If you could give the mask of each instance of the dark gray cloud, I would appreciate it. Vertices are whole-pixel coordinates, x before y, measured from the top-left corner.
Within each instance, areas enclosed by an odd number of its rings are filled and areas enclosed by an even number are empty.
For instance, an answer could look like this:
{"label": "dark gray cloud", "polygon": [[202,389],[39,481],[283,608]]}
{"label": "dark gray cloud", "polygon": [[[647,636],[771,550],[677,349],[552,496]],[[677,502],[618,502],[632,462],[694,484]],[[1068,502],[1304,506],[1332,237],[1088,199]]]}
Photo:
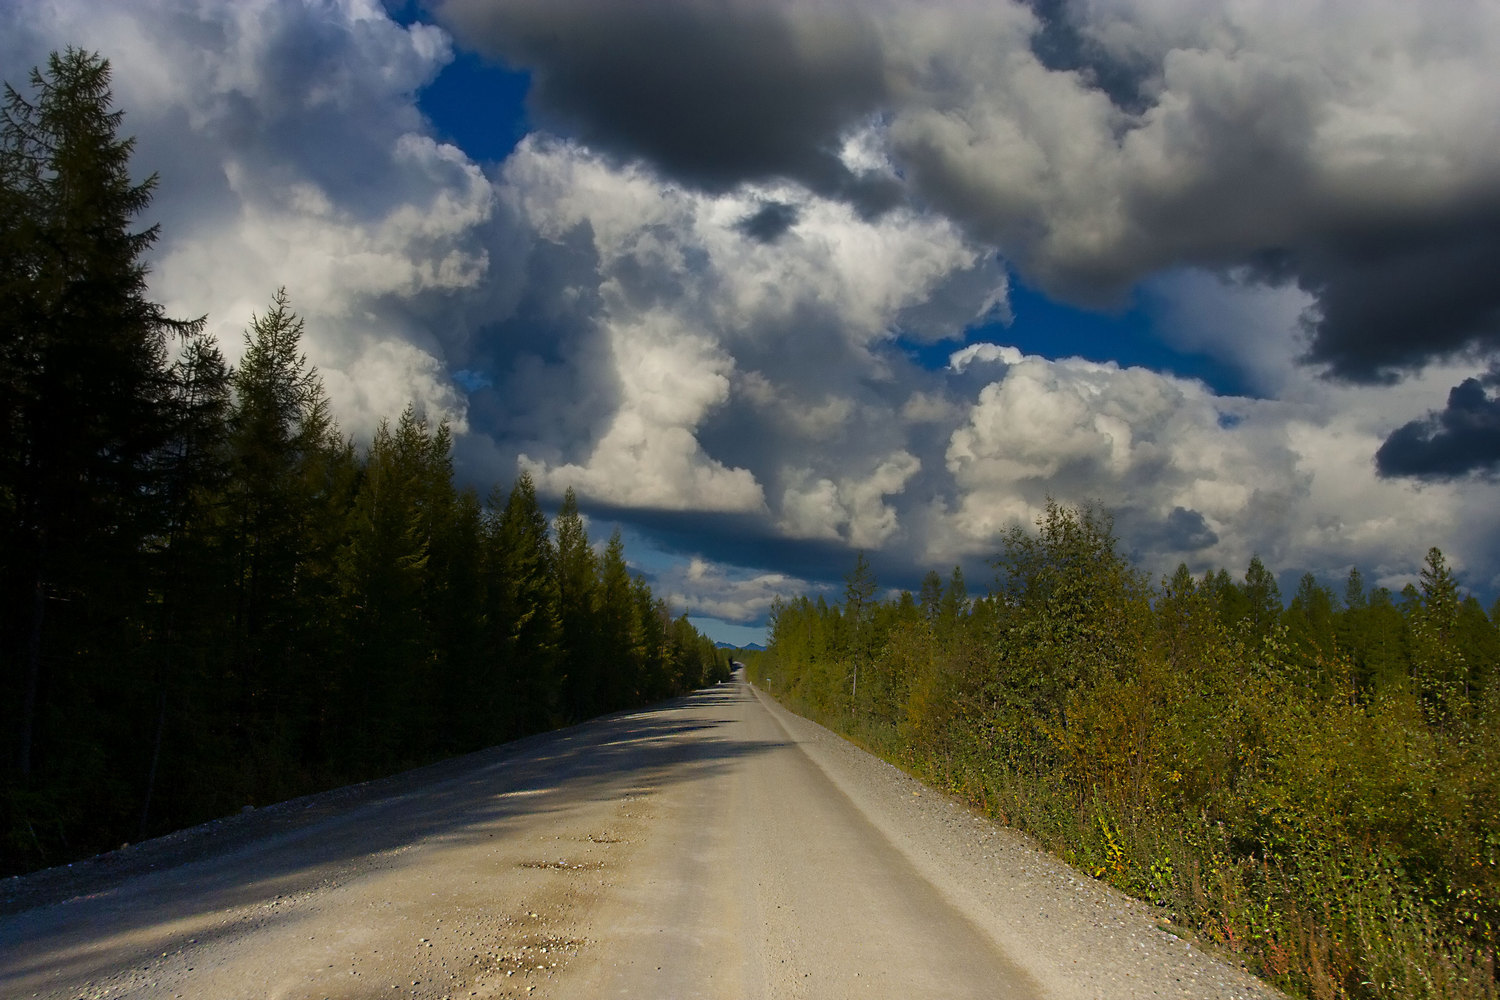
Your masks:
{"label": "dark gray cloud", "polygon": [[1386,383],[1434,358],[1476,351],[1488,353],[1500,348],[1500,202],[1489,206],[1468,206],[1456,217],[1439,217],[1416,224],[1369,225],[1328,244],[1289,254],[1280,267],[1295,272],[1298,284],[1317,298],[1316,313],[1309,317],[1311,338],[1307,357],[1341,379]]}
{"label": "dark gray cloud", "polygon": [[1108,50],[1081,30],[1082,12],[1067,0],[1025,0],[1040,22],[1040,28],[1031,38],[1031,49],[1041,63],[1053,71],[1077,71],[1089,84],[1102,90],[1116,106],[1137,115],[1150,107],[1146,87],[1152,76],[1149,67],[1136,60],[1127,60]]}
{"label": "dark gray cloud", "polygon": [[1500,367],[1493,367],[1486,375],[1465,380],[1450,391],[1446,407],[1400,427],[1389,436],[1376,455],[1377,470],[1382,477],[1408,477],[1437,480],[1452,479],[1474,474],[1493,476],[1500,471],[1500,396],[1493,396],[1486,390],[1500,385]]}
{"label": "dark gray cloud", "polygon": [[757,211],[743,219],[737,225],[737,229],[749,237],[762,243],[773,243],[791,228],[798,221],[800,210],[794,205],[778,202],[768,202]]}
{"label": "dark gray cloud", "polygon": [[770,5],[689,0],[667,3],[601,3],[584,0],[526,0],[501,4],[478,0],[449,0],[437,6],[437,17],[469,45],[534,75],[529,107],[537,122],[562,129],[600,151],[650,160],[675,177],[710,190],[725,190],[745,180],[796,178],[822,192],[865,190],[838,159],[837,138],[850,124],[877,109],[886,95],[879,44],[865,19],[849,11],[816,16],[814,45],[783,10]]}
{"label": "dark gray cloud", "polygon": [[1161,537],[1164,548],[1175,551],[1195,551],[1210,547],[1219,541],[1218,535],[1211,528],[1201,513],[1179,506],[1175,506],[1162,526]]}
{"label": "dark gray cloud", "polygon": [[469,420],[490,436],[484,447],[527,451],[556,462],[582,459],[589,444],[598,438],[620,402],[620,379],[610,363],[609,348],[599,324],[599,263],[589,225],[576,226],[557,240],[536,240],[525,250],[522,292],[500,317],[477,329],[463,359],[466,370],[492,383],[469,393]]}

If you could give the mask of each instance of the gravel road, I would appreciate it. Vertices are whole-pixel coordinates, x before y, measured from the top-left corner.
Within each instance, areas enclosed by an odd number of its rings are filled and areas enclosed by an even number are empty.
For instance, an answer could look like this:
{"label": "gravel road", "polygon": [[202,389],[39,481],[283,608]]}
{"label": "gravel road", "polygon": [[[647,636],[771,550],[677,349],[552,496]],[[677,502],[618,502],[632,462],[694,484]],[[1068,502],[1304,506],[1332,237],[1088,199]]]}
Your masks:
{"label": "gravel road", "polygon": [[74,865],[0,883],[0,997],[373,998],[377,997],[954,998],[1269,998],[1279,996],[1246,973],[1179,939],[1148,911],[810,722],[786,712],[751,686],[735,681],[642,711],[620,714],[376,782],[274,806]]}

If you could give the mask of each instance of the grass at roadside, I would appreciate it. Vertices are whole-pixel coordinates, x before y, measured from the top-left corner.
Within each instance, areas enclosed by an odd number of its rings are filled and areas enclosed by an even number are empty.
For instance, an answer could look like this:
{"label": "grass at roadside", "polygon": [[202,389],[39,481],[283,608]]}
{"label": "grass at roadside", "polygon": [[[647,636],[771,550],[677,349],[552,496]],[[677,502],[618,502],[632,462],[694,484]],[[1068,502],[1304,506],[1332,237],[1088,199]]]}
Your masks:
{"label": "grass at roadside", "polygon": [[1156,906],[1175,923],[1280,988],[1300,997],[1495,997],[1492,957],[1465,947],[1449,928],[1451,916],[1421,897],[1384,854],[1314,846],[1293,855],[1247,855],[1226,823],[1201,817],[1196,824],[1175,813],[1123,812],[1102,796],[1078,796],[1058,780],[993,754],[993,734],[954,731],[942,747],[916,747],[894,727],[842,713],[828,713],[782,692],[781,702],[930,784],[965,799],[990,816],[1029,833],[1047,849],[1086,873]]}

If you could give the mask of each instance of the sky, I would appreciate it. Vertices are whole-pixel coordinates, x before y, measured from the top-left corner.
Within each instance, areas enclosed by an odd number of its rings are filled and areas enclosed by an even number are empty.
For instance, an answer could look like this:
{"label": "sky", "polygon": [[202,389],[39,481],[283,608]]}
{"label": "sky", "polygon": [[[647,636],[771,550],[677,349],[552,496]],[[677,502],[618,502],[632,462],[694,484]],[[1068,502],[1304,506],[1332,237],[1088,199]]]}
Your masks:
{"label": "sky", "polygon": [[1492,0],[952,0],[662,0],[648,4],[574,0],[13,0],[0,6],[0,75],[16,86],[54,49],[77,44],[109,59],[137,174],[158,173],[151,293],[177,316],[204,315],[232,358],[251,318],[284,285],[344,430],[359,440],[410,402],[454,427],[458,474],[483,492],[527,470],[550,503],[572,485],[600,541],[619,525],[632,563],[672,605],[718,639],[758,642],[775,597],[842,592],[842,577],[864,551],[884,587],[915,589],[926,572],[962,566],[973,591],[985,589],[1007,530],[1032,523],[1048,500],[1100,503],[1113,514],[1122,549],[1155,579],[1179,565],[1241,573],[1255,554],[1279,574],[1286,597],[1308,571],[1339,593],[1350,567],[1394,590],[1413,579],[1434,544],[1487,606],[1500,589],[1500,11]]}

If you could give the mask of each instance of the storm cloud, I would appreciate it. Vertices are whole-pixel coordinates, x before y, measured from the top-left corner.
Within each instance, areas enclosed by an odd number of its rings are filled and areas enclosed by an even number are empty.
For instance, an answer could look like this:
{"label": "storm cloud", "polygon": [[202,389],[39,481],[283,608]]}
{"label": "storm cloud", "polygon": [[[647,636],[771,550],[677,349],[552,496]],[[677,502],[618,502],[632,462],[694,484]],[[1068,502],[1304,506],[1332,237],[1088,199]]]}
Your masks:
{"label": "storm cloud", "polygon": [[889,190],[893,178],[864,170],[846,151],[857,138],[888,153],[905,199],[937,207],[1000,252],[1030,282],[1077,303],[1110,303],[1153,272],[1175,267],[1244,268],[1265,283],[1291,282],[1313,296],[1305,357],[1335,378],[1386,382],[1437,358],[1494,349],[1500,336],[1500,225],[1500,147],[1491,140],[1500,108],[1491,68],[1500,58],[1500,15],[1491,4],[1455,2],[1421,10],[1403,2],[1202,6],[1189,2],[1096,4],[1053,0],[938,5],[894,0],[859,5],[691,0],[660,4],[446,0],[436,11],[460,41],[534,72],[534,111],[602,150],[649,160],[671,178],[719,192],[744,182],[791,178],[821,194],[858,200],[876,178]]}
{"label": "storm cloud", "polygon": [[1379,474],[1386,477],[1404,476],[1425,479],[1450,479],[1477,473],[1493,477],[1500,472],[1500,397],[1486,391],[1500,385],[1500,368],[1493,368],[1484,377],[1467,379],[1451,390],[1445,408],[1403,425],[1392,433],[1375,455]]}
{"label": "storm cloud", "polygon": [[482,52],[532,72],[531,113],[541,123],[565,131],[598,150],[627,158],[647,158],[679,180],[721,192],[743,182],[795,177],[823,192],[854,187],[858,179],[838,160],[836,139],[849,122],[876,111],[887,97],[879,41],[873,27],[853,9],[837,12],[827,7],[704,0],[641,4],[600,3],[593,0],[520,0],[506,3],[454,0],[436,7],[441,22]]}

